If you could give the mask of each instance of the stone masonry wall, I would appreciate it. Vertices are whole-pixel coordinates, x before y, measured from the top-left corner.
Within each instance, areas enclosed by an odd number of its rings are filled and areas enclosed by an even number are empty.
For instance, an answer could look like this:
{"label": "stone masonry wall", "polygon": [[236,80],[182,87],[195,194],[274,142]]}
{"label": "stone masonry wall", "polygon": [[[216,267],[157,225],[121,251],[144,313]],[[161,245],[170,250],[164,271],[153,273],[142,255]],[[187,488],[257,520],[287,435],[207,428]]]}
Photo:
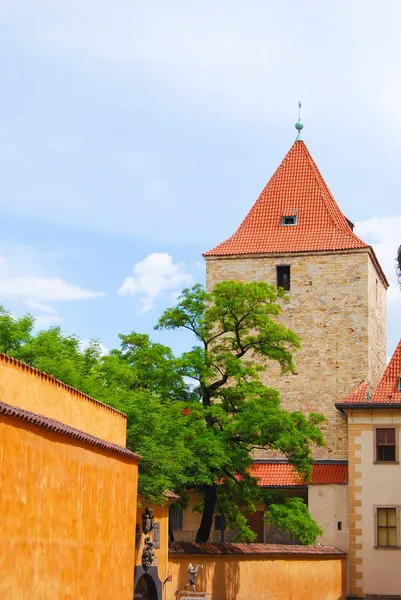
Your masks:
{"label": "stone masonry wall", "polygon": [[387,342],[386,319],[386,288],[378,274],[374,264],[370,258],[368,266],[369,270],[369,349],[369,372],[370,392],[373,392],[382,376],[387,364]]}
{"label": "stone masonry wall", "polygon": [[[264,383],[280,391],[283,407],[289,410],[301,410],[306,413],[317,412],[324,414],[327,420],[323,428],[327,447],[314,451],[314,457],[322,459],[343,459],[347,457],[347,433],[345,420],[335,407],[335,403],[341,400],[371,373],[375,376],[382,368],[382,343],[377,340],[379,333],[385,330],[384,311],[371,308],[372,299],[369,295],[369,278],[370,258],[368,250],[347,252],[295,254],[229,258],[207,258],[207,290],[211,289],[221,280],[263,281],[276,285],[276,265],[291,265],[291,289],[289,302],[284,305],[280,321],[298,334],[302,341],[302,349],[295,354],[296,374],[282,376],[274,363],[269,363],[263,377]],[[263,451],[259,456],[266,455]]]}

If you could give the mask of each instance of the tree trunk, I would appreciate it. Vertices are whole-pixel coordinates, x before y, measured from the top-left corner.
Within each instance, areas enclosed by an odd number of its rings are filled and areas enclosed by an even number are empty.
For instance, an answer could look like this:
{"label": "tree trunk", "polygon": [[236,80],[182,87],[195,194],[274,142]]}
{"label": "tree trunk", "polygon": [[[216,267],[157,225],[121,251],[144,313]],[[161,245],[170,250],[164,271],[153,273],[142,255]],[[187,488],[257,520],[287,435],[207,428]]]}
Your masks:
{"label": "tree trunk", "polygon": [[173,542],[175,541],[174,536],[171,519],[169,517],[168,522],[169,540],[169,541]]}
{"label": "tree trunk", "polygon": [[196,542],[207,542],[209,538],[213,522],[213,517],[215,509],[216,501],[216,493],[215,486],[206,486],[203,488],[204,496],[204,507],[201,521],[196,537]]}

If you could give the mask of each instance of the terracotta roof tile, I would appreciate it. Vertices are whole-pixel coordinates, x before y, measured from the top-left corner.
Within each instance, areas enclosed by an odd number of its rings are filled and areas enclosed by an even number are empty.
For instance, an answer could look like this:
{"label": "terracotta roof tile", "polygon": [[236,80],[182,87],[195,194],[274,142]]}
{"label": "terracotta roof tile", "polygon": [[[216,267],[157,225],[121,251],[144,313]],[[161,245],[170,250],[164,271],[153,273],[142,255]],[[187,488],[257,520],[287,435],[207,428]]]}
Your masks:
{"label": "terracotta roof tile", "polygon": [[380,407],[380,405],[401,405],[401,389],[398,388],[401,386],[401,339],[375,391],[370,399],[367,394],[368,390],[368,385],[366,381],[362,383],[342,401],[336,404],[339,409],[359,404],[364,407]]}
{"label": "terracotta roof tile", "polygon": [[164,496],[170,499],[180,499],[180,496],[179,496],[173,492],[169,490],[165,490],[164,492]]}
{"label": "terracotta roof tile", "polygon": [[337,403],[339,405],[343,404],[347,404],[366,403],[368,400],[368,381],[364,380],[366,381],[361,382],[358,387],[347,395],[341,402]]}
{"label": "terracotta roof tile", "polygon": [[0,362],[10,363],[22,370],[27,370],[32,374],[51,383],[51,384],[65,389],[74,395],[85,399],[90,402],[98,405],[109,411],[119,414],[126,419],[127,417],[125,414],[109,405],[106,404],[68,385],[52,376],[10,356],[0,352]]}
{"label": "terracotta roof tile", "polygon": [[296,555],[320,556],[325,555],[342,557],[346,554],[334,546],[316,546],[310,547],[306,546],[253,543],[248,544],[238,543],[207,543],[185,542],[169,542],[169,554],[174,555],[196,555],[200,554],[219,555],[229,555],[227,554],[244,555],[260,554],[267,555]]}
{"label": "terracotta roof tile", "polygon": [[[342,250],[370,248],[353,233],[348,221],[341,212],[303,141],[296,141],[260,195],[258,199],[234,235],[205,254],[206,257],[266,253]],[[297,225],[282,226],[280,221],[283,215],[292,216],[298,213]]]}
{"label": "terracotta roof tile", "polygon": [[[265,462],[255,462],[252,466],[252,475],[257,478],[260,486],[265,487],[291,487],[304,485],[301,477],[294,469],[292,465],[286,462],[281,461],[269,461]],[[337,484],[346,484],[348,480],[348,466],[346,462],[319,462],[312,465],[312,479],[308,485]]]}
{"label": "terracotta roof tile", "polygon": [[401,390],[398,389],[399,387],[401,375],[401,339],[389,363],[382,378],[379,383],[371,399],[371,403],[394,403],[401,404]]}
{"label": "terracotta roof tile", "polygon": [[84,432],[66,425],[58,421],[6,403],[0,401],[0,413],[8,416],[17,419],[30,423],[34,425],[80,441],[89,445],[98,447],[104,450],[118,454],[131,459],[140,460],[140,456],[126,448],[120,446],[116,444],[106,441]]}

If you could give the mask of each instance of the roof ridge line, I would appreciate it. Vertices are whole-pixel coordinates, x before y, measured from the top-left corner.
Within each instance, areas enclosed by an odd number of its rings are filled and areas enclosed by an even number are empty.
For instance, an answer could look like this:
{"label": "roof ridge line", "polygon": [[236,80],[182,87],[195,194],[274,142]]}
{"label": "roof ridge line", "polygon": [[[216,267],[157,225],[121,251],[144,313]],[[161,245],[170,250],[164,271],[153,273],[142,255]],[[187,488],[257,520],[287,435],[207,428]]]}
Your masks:
{"label": "roof ridge line", "polygon": [[127,420],[127,415],[111,406],[92,397],[77,389],[38,369],[5,353],[0,352],[0,362],[10,363],[23,370],[27,370],[34,375],[43,379],[54,385],[62,388],[70,392],[102,407],[110,411],[115,412]]}
{"label": "roof ridge line", "polygon": [[[304,142],[304,147],[306,152],[307,158],[311,166],[319,188],[322,196],[322,198],[335,226],[339,228],[343,232],[347,233],[351,233],[353,236],[357,237],[350,228],[347,223],[346,218],[342,212],[331,191],[320,172],[307,147]],[[343,228],[334,214],[333,207],[335,206],[342,217],[342,219],[347,226]],[[331,207],[325,197],[328,191],[331,202]]]}
{"label": "roof ridge line", "polygon": [[0,401],[0,413],[32,424],[34,425],[77,440],[93,446],[99,447],[105,450],[122,455],[129,458],[133,458],[140,460],[141,456],[125,447],[119,445],[105,440],[76,428],[70,426],[62,422],[52,418]]}

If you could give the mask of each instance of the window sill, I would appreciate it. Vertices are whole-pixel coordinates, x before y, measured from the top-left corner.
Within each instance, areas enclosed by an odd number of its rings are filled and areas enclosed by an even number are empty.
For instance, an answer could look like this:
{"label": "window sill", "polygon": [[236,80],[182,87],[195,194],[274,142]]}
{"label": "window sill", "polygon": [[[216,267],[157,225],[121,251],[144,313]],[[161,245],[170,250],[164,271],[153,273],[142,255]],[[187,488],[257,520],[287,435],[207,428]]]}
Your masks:
{"label": "window sill", "polygon": [[373,464],[378,465],[399,465],[400,463],[400,461],[373,461]]}
{"label": "window sill", "polygon": [[401,546],[374,546],[373,548],[376,550],[401,550]]}

